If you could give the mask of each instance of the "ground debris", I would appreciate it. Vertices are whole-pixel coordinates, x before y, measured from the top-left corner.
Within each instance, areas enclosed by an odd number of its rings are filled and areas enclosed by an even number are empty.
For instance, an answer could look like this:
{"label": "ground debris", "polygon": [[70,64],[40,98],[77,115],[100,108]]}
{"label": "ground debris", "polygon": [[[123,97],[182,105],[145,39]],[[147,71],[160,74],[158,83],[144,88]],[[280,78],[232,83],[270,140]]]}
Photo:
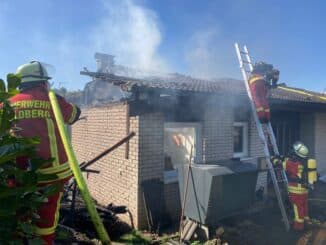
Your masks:
{"label": "ground debris", "polygon": [[[187,243],[195,245],[225,245],[229,244],[242,245],[285,245],[289,244],[300,245],[326,245],[326,202],[318,201],[326,199],[326,184],[318,184],[313,192],[311,192],[309,198],[317,200],[309,202],[310,213],[311,217],[320,220],[323,225],[309,225],[304,232],[286,231],[282,222],[280,213],[277,206],[271,206],[260,212],[240,215],[225,219],[221,222],[221,226],[211,233],[213,236],[211,240],[205,241],[194,241]],[[101,215],[104,219],[104,224],[113,240],[115,244],[169,244],[174,245],[179,244],[179,234],[175,233],[175,229],[168,230],[163,236],[158,236],[148,232],[141,232],[130,229],[132,228],[121,221],[115,216],[111,216],[109,212],[102,212]],[[64,226],[72,226],[75,228],[66,228],[71,237],[64,243],[60,243],[60,235],[62,239],[62,234],[57,236],[58,244],[102,244],[97,240],[95,240],[96,235],[86,209],[81,205],[77,205],[76,210],[77,216],[73,223],[69,224],[69,219],[65,220],[69,225],[64,224]],[[63,217],[69,216],[70,209],[67,207],[62,210]],[[61,233],[59,228],[57,233]]]}
{"label": "ground debris", "polygon": [[219,239],[216,238],[211,240],[210,240],[204,243],[204,245],[222,245],[222,243],[221,239],[217,238]]}
{"label": "ground debris", "polygon": [[56,231],[56,236],[55,243],[56,245],[63,244],[95,244],[96,241],[91,239],[85,234],[81,232],[79,232],[67,226],[61,225],[59,224]]}

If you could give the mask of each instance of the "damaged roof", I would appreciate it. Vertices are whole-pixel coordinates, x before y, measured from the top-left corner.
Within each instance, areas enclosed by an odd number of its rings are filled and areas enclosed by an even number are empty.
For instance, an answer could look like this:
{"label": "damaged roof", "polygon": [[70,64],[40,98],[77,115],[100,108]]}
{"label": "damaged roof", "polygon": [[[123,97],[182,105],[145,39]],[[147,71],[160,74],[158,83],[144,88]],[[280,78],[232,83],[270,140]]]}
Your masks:
{"label": "damaged roof", "polygon": [[227,78],[223,79],[213,80],[212,81],[208,80],[193,78],[193,77],[176,74],[171,74],[170,76],[162,77],[147,77],[139,81],[130,81],[122,88],[126,90],[130,90],[135,87],[164,89],[171,90],[189,91],[194,92],[215,93],[226,92],[239,94],[240,93],[245,93],[245,90],[239,80]]}
{"label": "damaged roof", "polygon": [[[207,80],[199,79],[181,75],[177,74],[169,77],[161,78],[163,77],[154,77],[146,78],[140,81],[130,81],[125,84],[124,89],[130,90],[132,87],[166,89],[198,92],[217,93],[226,92],[238,94],[246,94],[245,87],[243,81],[234,79],[224,78],[226,79]],[[276,100],[283,100],[300,102],[313,103],[326,103],[326,95],[298,88],[288,87],[284,84],[280,84],[276,89],[271,89],[270,98]]]}
{"label": "damaged roof", "polygon": [[[109,82],[121,87],[125,91],[132,91],[136,89],[159,89],[177,91],[202,92],[205,93],[221,93],[242,94],[242,95],[246,94],[245,87],[243,81],[235,79],[227,78],[211,80],[199,79],[189,76],[181,75],[177,73],[169,74],[162,76],[149,76],[141,78],[133,78],[114,75],[113,74],[94,72],[81,72],[82,75],[88,75],[95,78]],[[314,92],[302,89],[292,87],[288,87],[284,84],[280,84],[276,89],[271,89],[270,98],[272,100],[308,103],[326,104],[326,95],[321,93]]]}

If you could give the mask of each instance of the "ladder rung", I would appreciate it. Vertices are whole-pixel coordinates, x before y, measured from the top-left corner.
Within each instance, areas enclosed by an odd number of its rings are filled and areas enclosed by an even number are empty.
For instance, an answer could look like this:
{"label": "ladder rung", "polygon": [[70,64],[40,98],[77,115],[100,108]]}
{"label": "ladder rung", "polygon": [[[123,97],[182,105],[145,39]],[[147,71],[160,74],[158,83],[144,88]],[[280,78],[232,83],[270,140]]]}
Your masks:
{"label": "ladder rung", "polygon": [[[274,153],[278,155],[278,150],[276,142],[274,133],[270,123],[264,126],[259,122],[257,114],[255,114],[254,114],[254,118],[258,132],[259,136],[262,140],[264,148],[264,152],[267,160],[268,165],[268,169],[270,173],[271,179],[273,183],[274,189],[282,216],[286,228],[288,231],[290,226],[285,207],[284,200],[283,201],[281,190],[286,189],[287,178],[284,174],[284,171],[276,170],[273,168],[272,164],[269,159],[270,155],[269,143],[271,143],[273,148]],[[244,47],[244,51],[241,51],[237,42],[235,45],[238,59],[240,64],[240,68],[242,72],[246,88],[248,94],[250,99],[252,99],[252,97],[249,86],[247,83],[248,78],[246,77],[252,72],[247,70],[247,69],[251,70],[252,68],[251,58],[249,57],[249,53],[245,45]],[[251,107],[253,111],[255,113],[255,107],[253,101],[251,101]],[[284,184],[278,184],[284,181]]]}

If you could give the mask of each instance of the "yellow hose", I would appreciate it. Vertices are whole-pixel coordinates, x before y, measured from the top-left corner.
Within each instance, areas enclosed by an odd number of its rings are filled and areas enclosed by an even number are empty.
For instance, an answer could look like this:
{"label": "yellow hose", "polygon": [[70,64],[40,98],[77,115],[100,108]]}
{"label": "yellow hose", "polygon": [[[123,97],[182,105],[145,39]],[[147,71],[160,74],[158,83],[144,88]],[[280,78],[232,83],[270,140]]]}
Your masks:
{"label": "yellow hose", "polygon": [[66,151],[71,170],[72,170],[74,177],[79,188],[82,196],[85,202],[92,221],[94,225],[100,239],[103,244],[110,244],[110,239],[106,231],[98,213],[92,200],[86,183],[84,179],[81,171],[79,167],[78,161],[76,157],[69,139],[65,128],[64,123],[63,117],[54,91],[50,90],[49,95],[50,100],[58,127],[59,131],[64,147]]}
{"label": "yellow hose", "polygon": [[304,95],[309,96],[316,97],[322,100],[326,100],[326,96],[320,96],[313,94],[303,91],[290,88],[281,86],[278,86],[278,88],[288,91],[293,92],[295,93]]}

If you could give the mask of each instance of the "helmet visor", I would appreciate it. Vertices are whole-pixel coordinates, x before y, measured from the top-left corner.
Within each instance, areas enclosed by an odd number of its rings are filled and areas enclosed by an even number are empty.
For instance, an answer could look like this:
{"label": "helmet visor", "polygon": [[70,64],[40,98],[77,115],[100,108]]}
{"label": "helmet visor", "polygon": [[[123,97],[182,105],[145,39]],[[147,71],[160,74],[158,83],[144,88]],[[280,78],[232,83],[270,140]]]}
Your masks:
{"label": "helmet visor", "polygon": [[54,77],[55,73],[55,69],[53,65],[48,64],[44,62],[39,62],[42,69],[43,75],[44,77],[48,77],[48,79],[50,79]]}

